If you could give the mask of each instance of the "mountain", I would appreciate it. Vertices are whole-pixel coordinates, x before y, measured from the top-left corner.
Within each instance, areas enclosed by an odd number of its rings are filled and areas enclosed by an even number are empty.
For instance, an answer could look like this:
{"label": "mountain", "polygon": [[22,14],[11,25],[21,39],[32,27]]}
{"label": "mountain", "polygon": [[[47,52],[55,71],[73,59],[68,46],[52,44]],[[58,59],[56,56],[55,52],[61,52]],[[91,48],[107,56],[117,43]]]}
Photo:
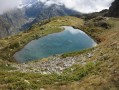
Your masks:
{"label": "mountain", "polygon": [[38,21],[50,18],[56,16],[62,16],[75,15],[79,14],[80,13],[67,8],[63,5],[58,5],[54,4],[49,7],[43,8],[43,9],[40,13],[35,20],[36,21]]}
{"label": "mountain", "polygon": [[45,9],[46,5],[43,5],[45,4],[39,1],[35,0],[34,1],[32,0],[29,1],[25,0],[21,6],[21,7],[25,9],[25,12],[26,16],[33,18],[37,17],[43,9],[44,7]]}
{"label": "mountain", "polygon": [[[35,19],[30,23],[25,24],[24,27],[24,28],[28,28],[29,27],[33,24],[43,20],[51,18],[51,17],[62,16],[76,15],[80,15],[80,12],[75,11],[67,8],[63,5],[58,5],[54,4],[48,7],[43,5],[42,3],[36,3],[36,4],[29,8],[27,8],[26,12],[26,16],[34,18],[35,16]],[[41,7],[38,7],[39,6]]]}
{"label": "mountain", "polygon": [[[72,16],[59,17],[51,18],[42,22],[38,22],[38,23],[32,25],[28,32],[24,32],[14,36],[7,38],[0,39],[0,86],[1,90],[119,90],[119,24],[119,20],[118,18],[114,18],[106,17],[105,16],[108,12],[108,10],[102,10],[104,11],[93,13],[88,15],[82,16],[84,18],[70,17]],[[71,26],[77,29],[80,29],[90,36],[98,43],[97,46],[92,48],[81,51],[72,52],[59,55],[55,55],[50,57],[30,62],[17,64],[19,63],[17,61],[15,64],[15,61],[12,55],[22,49],[25,45],[32,41],[32,45],[38,38],[44,38],[42,37],[55,33],[60,32],[64,29],[58,27],[62,27],[60,26]],[[31,12],[29,8],[31,8],[32,9],[30,5],[21,5],[20,11],[18,8],[15,15],[15,11],[14,10],[11,14],[11,10],[10,12],[0,16],[0,25],[3,29],[0,30],[3,34],[4,32],[2,31],[5,27],[5,31],[9,30],[9,28],[13,27],[14,24],[18,25],[18,23],[22,22],[27,23],[32,22],[39,19],[39,20],[43,20],[39,18],[42,16],[45,17],[45,16],[58,15],[56,14],[63,15],[59,13],[60,9],[64,14],[65,9],[62,7],[55,5],[48,7],[50,8],[42,7],[46,8],[46,12],[44,8],[43,10],[45,15],[42,15],[43,11],[38,16],[30,13]],[[112,14],[109,15],[112,17],[117,17],[118,15],[119,14],[113,15],[113,13],[118,13],[118,9],[115,9]],[[26,15],[26,9],[29,9],[29,13],[27,13]],[[111,28],[105,28],[108,24]],[[57,7],[57,9],[53,10],[55,9],[51,7]],[[63,8],[64,11],[63,11],[58,7]],[[26,48],[27,52],[24,53],[30,52]],[[18,22],[18,17],[20,17]],[[70,9],[68,15],[70,12],[71,14]],[[68,12],[67,10],[66,8],[66,12]],[[109,12],[111,11],[110,9]],[[78,42],[78,37],[77,40]],[[83,37],[82,40],[83,42]]]}
{"label": "mountain", "polygon": [[109,7],[109,11],[108,16],[115,17],[119,17],[119,0],[115,0],[112,4],[110,8]]}
{"label": "mountain", "polygon": [[25,16],[25,12],[24,11],[19,9],[16,9],[5,13],[2,15],[0,15],[0,37],[5,37],[11,35],[18,34],[16,33],[20,32],[20,30],[21,26],[28,22],[28,18]]}
{"label": "mountain", "polygon": [[24,0],[24,2],[18,6],[18,8],[5,13],[2,15],[0,15],[1,19],[0,17],[0,38],[5,37],[7,36],[16,34],[23,30],[25,30],[31,26],[33,24],[37,22],[41,21],[45,19],[48,19],[52,17],[59,16],[63,16],[76,15],[80,14],[80,13],[73,10],[67,8],[63,5],[51,4],[53,5],[48,6],[44,3],[39,1],[40,0]]}
{"label": "mountain", "polygon": [[2,37],[7,36],[9,32],[8,29],[10,28],[10,24],[8,23],[6,19],[1,16],[0,17],[0,37]]}

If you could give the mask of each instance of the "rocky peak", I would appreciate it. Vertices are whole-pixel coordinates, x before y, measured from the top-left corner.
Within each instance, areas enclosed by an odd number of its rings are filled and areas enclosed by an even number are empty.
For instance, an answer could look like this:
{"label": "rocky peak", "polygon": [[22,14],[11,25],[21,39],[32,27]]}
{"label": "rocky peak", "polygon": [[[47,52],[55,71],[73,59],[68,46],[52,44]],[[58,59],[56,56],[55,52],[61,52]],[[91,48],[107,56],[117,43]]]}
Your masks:
{"label": "rocky peak", "polygon": [[115,17],[119,17],[119,0],[115,0],[112,4],[110,8],[109,7],[109,11],[108,16]]}

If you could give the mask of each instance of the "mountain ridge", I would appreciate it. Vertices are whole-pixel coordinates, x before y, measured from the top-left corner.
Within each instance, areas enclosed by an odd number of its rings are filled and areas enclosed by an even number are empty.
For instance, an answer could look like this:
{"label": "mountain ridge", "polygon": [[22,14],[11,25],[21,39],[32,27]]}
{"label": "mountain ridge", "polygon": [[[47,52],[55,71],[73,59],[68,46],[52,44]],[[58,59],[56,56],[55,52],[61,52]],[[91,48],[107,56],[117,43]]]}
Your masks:
{"label": "mountain ridge", "polygon": [[2,24],[0,30],[1,34],[0,32],[0,37],[3,37],[1,38],[12,35],[17,34],[21,31],[26,30],[33,24],[37,22],[41,21],[45,19],[48,19],[55,16],[64,16],[71,15],[80,14],[80,12],[77,12],[73,10],[69,9],[62,5],[58,5],[54,4],[50,6],[43,5],[45,4],[41,2],[36,2],[31,6],[29,7],[25,6],[19,9],[20,8],[13,10],[12,10],[3,14],[3,15],[0,16],[5,18],[2,20],[2,18],[0,18],[2,22],[3,21],[3,23],[5,19],[5,22],[9,24],[9,28],[8,26],[7,29],[5,25],[1,23]]}
{"label": "mountain ridge", "polygon": [[110,8],[109,9],[108,16],[115,17],[119,17],[119,0],[115,0],[112,4]]}

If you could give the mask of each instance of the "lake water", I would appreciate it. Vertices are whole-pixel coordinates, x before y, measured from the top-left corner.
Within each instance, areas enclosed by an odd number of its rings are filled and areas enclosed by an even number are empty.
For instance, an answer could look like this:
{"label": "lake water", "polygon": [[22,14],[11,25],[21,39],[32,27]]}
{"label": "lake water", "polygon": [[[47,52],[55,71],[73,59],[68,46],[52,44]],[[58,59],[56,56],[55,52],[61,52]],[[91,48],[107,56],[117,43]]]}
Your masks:
{"label": "lake water", "polygon": [[15,53],[13,57],[19,62],[25,62],[33,60],[35,60],[51,56],[56,54],[60,54],[70,52],[78,51],[89,48],[93,47],[97,45],[95,41],[85,33],[82,31],[78,29],[74,29],[73,27],[68,26],[64,26],[62,27],[66,29],[65,30],[61,32],[47,35],[48,36],[45,36],[36,40],[33,40],[27,44],[24,48],[19,51]]}

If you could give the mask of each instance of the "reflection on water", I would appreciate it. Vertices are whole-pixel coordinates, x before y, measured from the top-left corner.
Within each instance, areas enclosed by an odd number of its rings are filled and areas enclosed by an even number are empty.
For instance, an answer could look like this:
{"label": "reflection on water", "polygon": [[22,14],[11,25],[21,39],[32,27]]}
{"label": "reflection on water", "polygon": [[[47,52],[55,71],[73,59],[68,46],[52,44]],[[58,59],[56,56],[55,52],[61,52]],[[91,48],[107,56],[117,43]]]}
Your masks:
{"label": "reflection on water", "polygon": [[19,51],[14,54],[14,58],[19,62],[24,62],[28,61],[35,60],[47,57],[52,55],[64,53],[70,52],[77,51],[93,47],[93,46],[97,46],[96,45],[95,41],[91,38],[85,33],[82,31],[78,29],[74,29],[73,27],[68,26],[64,26],[65,30],[61,32],[53,34],[51,34],[47,36],[37,39],[39,40],[34,40],[27,44],[23,49]]}

